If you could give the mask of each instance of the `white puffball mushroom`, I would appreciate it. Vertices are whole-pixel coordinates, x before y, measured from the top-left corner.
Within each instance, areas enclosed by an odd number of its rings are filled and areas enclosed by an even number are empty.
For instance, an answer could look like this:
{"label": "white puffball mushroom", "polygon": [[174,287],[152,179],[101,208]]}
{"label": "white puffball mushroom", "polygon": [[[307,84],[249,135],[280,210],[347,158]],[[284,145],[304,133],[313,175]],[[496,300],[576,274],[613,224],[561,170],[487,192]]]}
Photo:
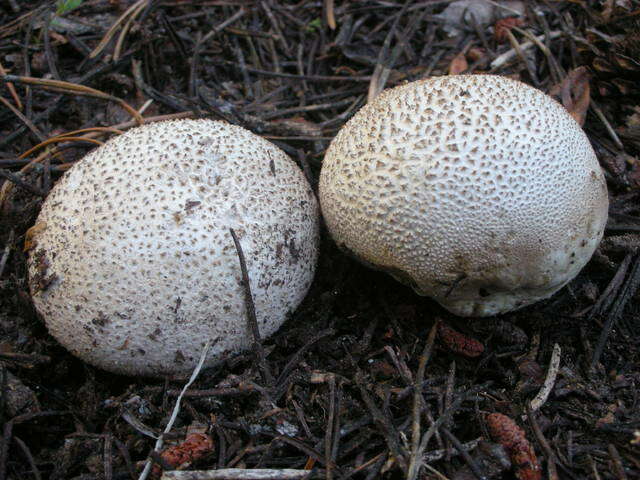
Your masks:
{"label": "white puffball mushroom", "polygon": [[422,80],[387,90],[359,111],[339,132],[326,153],[320,177],[320,202],[327,227],[338,245],[363,261],[412,286],[420,294],[432,297],[451,312],[463,316],[488,316],[516,309],[552,295],[578,274],[592,255],[603,234],[608,210],[607,188],[601,167],[583,130],[559,103],[535,88],[504,77],[489,75],[459,75]]}
{"label": "white puffball mushroom", "polygon": [[248,348],[253,341],[247,323],[239,258],[229,228],[235,230],[244,253],[261,337],[273,334],[303,299],[313,279],[318,252],[319,209],[313,192],[300,169],[281,149],[243,128],[214,120],[179,120],[146,124],[108,141],[75,164],[54,187],[43,205],[30,239],[28,264],[32,297],[51,334],[68,350],[86,362],[112,372],[141,376],[186,375],[192,372],[208,339],[212,342],[205,365],[211,366],[227,355]]}

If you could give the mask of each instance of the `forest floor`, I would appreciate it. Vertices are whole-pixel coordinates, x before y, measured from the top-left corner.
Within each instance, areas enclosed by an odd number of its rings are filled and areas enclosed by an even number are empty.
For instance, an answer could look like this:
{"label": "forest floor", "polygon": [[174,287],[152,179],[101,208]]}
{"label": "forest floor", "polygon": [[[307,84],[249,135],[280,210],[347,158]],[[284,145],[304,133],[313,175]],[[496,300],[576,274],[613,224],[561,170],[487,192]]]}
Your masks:
{"label": "forest floor", "polygon": [[[199,478],[454,479],[491,478],[640,479],[640,322],[640,156],[640,2],[631,0],[510,2],[460,1],[363,1],[123,0],[5,1],[0,4],[0,401],[0,479],[137,479],[148,457],[157,464],[150,476],[158,478],[161,468],[210,471]],[[153,454],[155,438],[166,426],[184,381],[131,378],[107,373],[80,362],[50,337],[30,302],[24,250],[25,235],[53,183],[91,148],[114,134],[112,127],[123,130],[160,118],[209,117],[241,125],[276,143],[304,168],[316,185],[324,152],[340,127],[381,89],[426,77],[462,73],[492,73],[516,78],[555,96],[583,126],[604,169],[610,192],[610,217],[602,244],[581,274],[551,299],[494,319],[461,320],[382,273],[372,272],[340,253],[324,230],[316,280],[301,307],[276,335],[264,341],[266,365],[278,381],[264,381],[259,363],[250,352],[201,372],[182,400],[178,418],[164,442],[174,448]],[[92,128],[64,138],[63,133]]]}

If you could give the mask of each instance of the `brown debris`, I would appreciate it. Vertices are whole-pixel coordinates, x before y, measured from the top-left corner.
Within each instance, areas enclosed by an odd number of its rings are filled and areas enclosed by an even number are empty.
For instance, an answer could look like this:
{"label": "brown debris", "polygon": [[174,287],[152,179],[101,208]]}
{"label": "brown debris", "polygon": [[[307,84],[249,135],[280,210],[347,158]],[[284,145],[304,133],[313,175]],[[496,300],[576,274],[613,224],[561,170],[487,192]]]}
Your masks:
{"label": "brown debris", "polygon": [[454,57],[449,66],[448,73],[450,75],[455,75],[460,74],[464,72],[468,69],[468,64],[465,56],[463,52],[460,52]]}
{"label": "brown debris", "polygon": [[214,446],[213,438],[205,432],[207,428],[199,425],[193,425],[189,427],[188,432],[185,438],[181,443],[166,448],[159,454],[159,461],[163,466],[156,464],[152,471],[152,476],[158,479],[163,470],[182,469],[187,467],[192,463],[212,453]]}
{"label": "brown debris", "polygon": [[550,90],[549,94],[559,98],[566,109],[581,126],[584,125],[588,108],[590,103],[590,88],[589,84],[590,76],[587,68],[583,66],[575,69],[568,73],[561,83],[555,86]]}
{"label": "brown debris", "polygon": [[520,27],[525,25],[525,20],[520,17],[508,17],[497,20],[494,26],[494,37],[496,41],[500,44],[508,42],[508,38],[507,31],[514,27]]}
{"label": "brown debris", "polygon": [[484,347],[482,343],[475,339],[462,333],[458,332],[441,320],[438,320],[438,336],[448,349],[454,353],[470,358],[475,358],[481,355],[484,351]]}
{"label": "brown debris", "polygon": [[524,431],[510,418],[505,415],[498,413],[493,413],[486,416],[485,419],[490,433],[494,440],[504,447],[509,454],[516,476],[520,480],[540,480],[542,476],[541,468],[532,446],[527,439]]}

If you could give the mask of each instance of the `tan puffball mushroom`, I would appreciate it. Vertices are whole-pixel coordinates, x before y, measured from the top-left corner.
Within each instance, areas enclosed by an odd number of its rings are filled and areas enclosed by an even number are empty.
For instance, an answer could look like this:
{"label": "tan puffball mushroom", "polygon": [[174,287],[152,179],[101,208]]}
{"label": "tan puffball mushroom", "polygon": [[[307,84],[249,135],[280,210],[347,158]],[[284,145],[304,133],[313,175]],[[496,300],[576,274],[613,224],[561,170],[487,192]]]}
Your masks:
{"label": "tan puffball mushroom", "polygon": [[89,153],[65,174],[44,202],[30,241],[29,262],[30,285],[34,303],[52,335],[73,354],[96,366],[117,373],[148,376],[183,375],[192,372],[208,339],[213,342],[205,365],[213,365],[224,356],[247,348],[252,338],[248,330],[238,256],[229,229],[235,230],[245,255],[261,336],[273,334],[302,300],[312,282],[318,251],[319,210],[313,193],[301,170],[275,145],[240,127],[211,120],[181,120],[152,123],[131,130]]}
{"label": "tan puffball mushroom", "polygon": [[507,312],[550,296],[577,275],[590,258],[603,235],[608,209],[608,195],[603,173],[585,133],[561,105],[537,89],[507,78],[489,75],[460,75],[417,81],[386,91],[359,111],[340,131],[327,150],[320,177],[320,203],[328,228],[337,244],[365,263],[385,271],[414,288],[420,294],[430,296],[453,313],[464,316],[485,316]]}

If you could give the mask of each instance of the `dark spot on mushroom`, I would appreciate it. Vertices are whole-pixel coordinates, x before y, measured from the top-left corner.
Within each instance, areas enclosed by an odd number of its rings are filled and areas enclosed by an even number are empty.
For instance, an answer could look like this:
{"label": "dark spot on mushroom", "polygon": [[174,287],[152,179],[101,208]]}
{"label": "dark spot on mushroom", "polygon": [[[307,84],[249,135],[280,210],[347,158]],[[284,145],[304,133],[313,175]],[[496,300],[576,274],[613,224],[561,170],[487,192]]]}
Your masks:
{"label": "dark spot on mushroom", "polygon": [[191,213],[192,210],[196,207],[200,205],[201,203],[200,201],[196,201],[188,200],[185,205],[185,210],[187,213]]}
{"label": "dark spot on mushroom", "polygon": [[292,259],[292,264],[293,262],[297,262],[300,258],[300,250],[296,247],[294,238],[291,238],[288,246],[290,254]]}
{"label": "dark spot on mushroom", "polygon": [[106,315],[101,311],[99,311],[97,317],[93,318],[91,321],[91,323],[97,326],[102,327],[106,326],[110,321]]}
{"label": "dark spot on mushroom", "polygon": [[179,350],[177,350],[174,357],[174,361],[177,363],[184,363],[185,359],[185,357],[183,353]]}
{"label": "dark spot on mushroom", "polygon": [[181,297],[177,297],[175,305],[173,309],[173,313],[176,315],[181,305],[182,301]]}

